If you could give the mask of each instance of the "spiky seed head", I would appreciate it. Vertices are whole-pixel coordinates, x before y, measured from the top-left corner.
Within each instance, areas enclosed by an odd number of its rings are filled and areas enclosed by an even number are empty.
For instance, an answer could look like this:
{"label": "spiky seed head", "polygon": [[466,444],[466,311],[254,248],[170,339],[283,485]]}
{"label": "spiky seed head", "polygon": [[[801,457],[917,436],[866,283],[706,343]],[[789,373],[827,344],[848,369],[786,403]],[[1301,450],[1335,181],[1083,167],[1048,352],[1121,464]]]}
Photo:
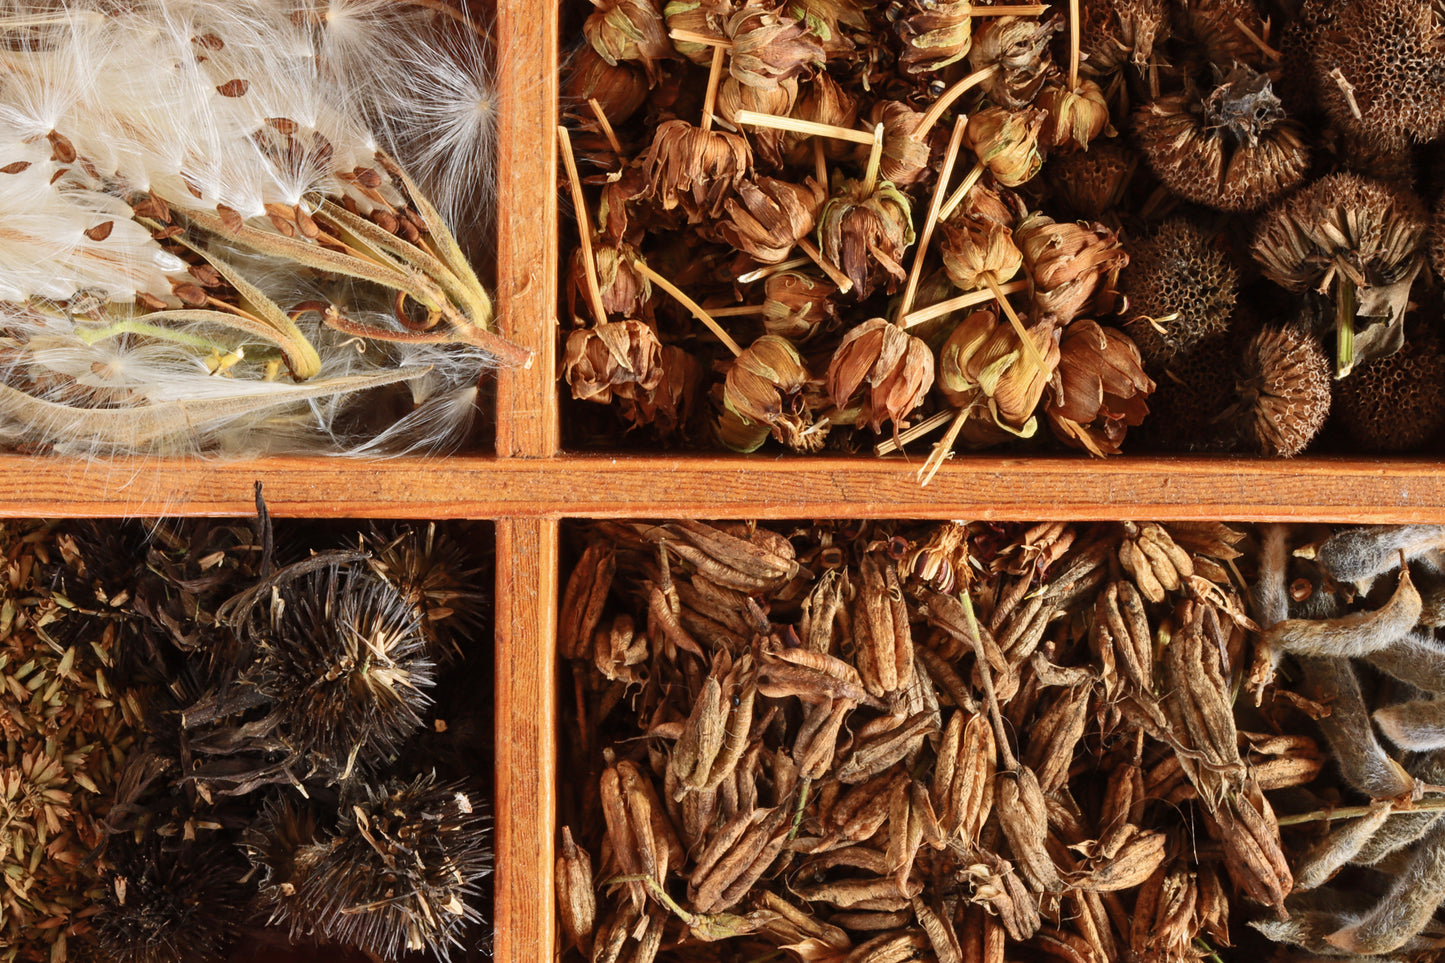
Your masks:
{"label": "spiky seed head", "polygon": [[1330,376],[1331,365],[1319,341],[1302,326],[1264,329],[1252,340],[1246,350],[1238,384],[1240,396],[1238,414],[1245,443],[1260,454],[1289,457],[1301,453],[1321,428],[1329,413],[1331,399]]}
{"label": "spiky seed head", "polygon": [[1437,338],[1426,331],[1416,331],[1409,336],[1401,350],[1394,354],[1358,365],[1338,386],[1337,417],[1352,439],[1365,450],[1392,453],[1419,451],[1445,427],[1445,355]]}
{"label": "spiky seed head", "polygon": [[1151,235],[1132,247],[1131,261],[1120,278],[1129,300],[1129,321],[1125,327],[1150,369],[1158,370],[1177,355],[1226,330],[1237,303],[1238,273],[1227,257],[1195,223],[1182,217],[1168,220]]}

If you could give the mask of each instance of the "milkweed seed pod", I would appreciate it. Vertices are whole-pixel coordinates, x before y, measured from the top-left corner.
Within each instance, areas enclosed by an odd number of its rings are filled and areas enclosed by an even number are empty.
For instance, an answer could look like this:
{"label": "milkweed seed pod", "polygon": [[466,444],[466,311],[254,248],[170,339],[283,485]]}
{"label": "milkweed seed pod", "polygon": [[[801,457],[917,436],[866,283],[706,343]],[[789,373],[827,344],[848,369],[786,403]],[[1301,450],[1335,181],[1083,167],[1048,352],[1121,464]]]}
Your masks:
{"label": "milkweed seed pod", "polygon": [[1067,444],[1085,449],[1098,456],[1117,454],[1128,429],[1140,425],[1149,412],[1148,399],[1156,385],[1145,373],[1138,349],[1125,333],[1080,318],[1068,326],[1060,340],[1058,369],[1050,382],[1050,399],[1045,409],[1054,433]]}
{"label": "milkweed seed pod", "polygon": [[1152,171],[1169,190],[1184,199],[1225,211],[1252,211],[1269,204],[1302,181],[1309,167],[1309,151],[1296,124],[1286,119],[1265,75],[1238,65],[1211,91],[1202,98],[1186,93],[1163,96],[1139,108],[1133,115],[1135,137]]}
{"label": "milkweed seed pod", "polygon": [[743,136],[722,131],[701,129],[682,120],[670,120],[658,125],[650,148],[643,162],[649,182],[649,194],[660,199],[663,210],[672,210],[680,206],[692,224],[719,217],[724,209],[724,204],[742,179],[752,172],[752,150]]}
{"label": "milkweed seed pod", "polygon": [[586,106],[588,99],[596,99],[611,124],[621,125],[631,118],[646,100],[648,89],[647,79],[639,68],[627,62],[610,65],[590,44],[582,44],[568,57],[563,71],[561,97],[567,103]]}
{"label": "milkweed seed pod", "polygon": [[832,299],[837,293],[837,287],[825,279],[795,271],[786,271],[769,276],[764,285],[765,294],[763,322],[767,333],[779,335],[800,343],[809,339],[820,326],[830,326],[837,319],[837,308]]}
{"label": "milkweed seed pod", "polygon": [[881,101],[873,107],[870,119],[873,125],[882,122],[884,142],[878,176],[899,187],[905,187],[913,184],[930,174],[929,165],[930,147],[926,131],[922,136],[914,137],[924,116],[903,103],[894,101]]}
{"label": "milkweed seed pod", "polygon": [[[1411,286],[1422,264],[1426,215],[1414,195],[1350,174],[1328,175],[1269,210],[1258,225],[1251,250],[1266,276],[1292,292],[1318,285],[1323,290],[1333,285],[1338,373],[1343,377],[1354,363],[1385,356],[1398,350],[1404,334],[1403,320]],[[1364,319],[1367,326],[1356,335],[1357,318]]]}
{"label": "milkweed seed pod", "polygon": [[261,874],[261,902],[272,923],[288,929],[293,940],[316,939],[355,948],[385,959],[398,959],[408,952],[427,951],[446,961],[454,950],[465,950],[463,939],[468,927],[481,921],[478,905],[483,880],[493,869],[488,821],[460,784],[440,784],[433,774],[407,782],[392,780],[364,790],[360,799],[344,800],[336,825],[307,839],[316,829],[287,804],[274,806],[247,836],[247,850]]}
{"label": "milkweed seed pod", "polygon": [[1165,222],[1151,235],[1132,246],[1131,264],[1121,275],[1121,287],[1129,300],[1127,330],[1151,370],[1157,370],[1205,339],[1221,335],[1229,325],[1237,301],[1238,273],[1227,257],[1196,224],[1186,219],[1176,218]]}
{"label": "milkweed seed pod", "polygon": [[1041,318],[1051,318],[1063,326],[1092,306],[1099,313],[1112,312],[1118,276],[1129,261],[1117,234],[1100,223],[1058,223],[1046,215],[1034,213],[1020,222],[1014,232],[1014,239],[1022,252],[1026,273],[1030,280],[1033,311]]}
{"label": "milkweed seed pod", "polygon": [[1288,457],[1301,453],[1322,427],[1329,413],[1331,398],[1329,361],[1317,340],[1301,326],[1262,330],[1246,348],[1237,385],[1240,399],[1237,415],[1245,443],[1259,454]]}
{"label": "milkweed seed pod", "polygon": [[1027,353],[1012,325],[991,307],[972,312],[950,335],[939,354],[938,385],[945,398],[955,407],[975,409],[997,428],[1017,437],[1032,437],[1038,428],[1034,414],[1045,390],[1059,363],[1060,349],[1055,327],[1051,324],[1036,325],[1026,331],[1046,366],[1042,371]]}
{"label": "milkweed seed pod", "polygon": [[1209,63],[1225,67],[1237,64],[1244,64],[1260,71],[1272,66],[1272,60],[1252,37],[1263,39],[1269,30],[1254,0],[1197,0],[1184,6],[1184,14],[1189,34],[1201,47]]}
{"label": "milkweed seed pod", "polygon": [[1394,145],[1436,139],[1445,123],[1445,24],[1438,9],[1427,0],[1362,0],[1340,5],[1332,22],[1320,32],[1313,53],[1314,82],[1322,104],[1334,125],[1368,139]]}
{"label": "milkweed seed pod", "polygon": [[794,249],[799,239],[806,237],[813,229],[816,217],[826,197],[824,187],[809,177],[801,184],[761,176],[755,180],[745,179],[739,182],[736,197],[725,201],[726,219],[717,222],[714,228],[721,239],[730,246],[746,253],[760,263],[771,264],[785,260]]}
{"label": "milkweed seed pod", "polygon": [[608,322],[589,329],[580,329],[569,333],[562,360],[563,377],[576,399],[607,404],[615,394],[626,398],[637,391],[647,391],[656,387],[661,379],[661,346],[653,329],[641,321],[625,320],[618,322]]}
{"label": "milkweed seed pod", "polygon": [[1061,84],[1046,84],[1035,99],[1036,106],[1048,112],[1048,117],[1041,132],[1041,140],[1047,149],[1074,148],[1086,152],[1095,139],[1107,131],[1111,133],[1109,108],[1101,88],[1091,80],[1084,79],[1071,91]]}
{"label": "milkweed seed pod", "polygon": [[964,136],[965,143],[988,168],[998,183],[1008,187],[1017,187],[1032,179],[1042,167],[1043,159],[1039,149],[1039,135],[1047,116],[1044,111],[1035,109],[1012,111],[999,107],[987,107],[970,115]]}
{"label": "milkweed seed pod", "polygon": [[658,77],[657,61],[672,57],[675,52],[660,10],[652,0],[594,0],[595,9],[583,24],[583,31],[594,50],[611,66],[624,61],[633,61],[641,64],[654,83]]}
{"label": "milkweed seed pod", "polygon": [[1054,35],[1062,29],[1062,19],[1056,18],[1044,21],[1033,18],[1002,16],[988,18],[976,29],[968,58],[974,72],[996,66],[996,72],[983,82],[983,88],[993,102],[1005,108],[1017,110],[1028,106],[1033,102],[1053,68],[1049,45]]}
{"label": "milkweed seed pod", "polygon": [[996,284],[1002,284],[1015,276],[1022,266],[1022,254],[1014,242],[1011,227],[997,221],[981,217],[956,218],[938,225],[940,254],[948,277],[960,290],[971,291],[984,286],[986,274]]}
{"label": "milkweed seed pod", "polygon": [[102,958],[128,963],[216,963],[226,959],[239,934],[248,898],[246,886],[240,882],[244,866],[229,845],[208,840],[183,841],[178,838],[165,842],[157,832],[151,832],[139,843],[125,835],[113,837],[105,855],[111,867],[105,874],[105,896],[92,920],[96,944]]}
{"label": "milkweed seed pod", "polygon": [[1073,151],[1051,156],[1044,167],[1043,174],[1062,201],[1083,218],[1098,219],[1107,212],[1118,209],[1139,163],[1139,155],[1118,138],[1094,142],[1087,151]]}
{"label": "milkweed seed pod", "polygon": [[271,703],[279,735],[300,755],[337,772],[349,772],[353,766],[366,767],[391,756],[404,740],[419,728],[435,681],[434,664],[428,656],[428,639],[416,607],[391,584],[366,569],[334,562],[319,568],[302,562],[283,575],[275,589],[284,605],[257,606],[240,614],[243,635],[256,647],[257,659],[243,674],[244,680]]}
{"label": "milkweed seed pod", "polygon": [[1349,376],[1339,382],[1334,410],[1338,419],[1354,442],[1365,450],[1388,453],[1419,452],[1440,433],[1445,424],[1445,353],[1434,335],[1421,330],[1408,335],[1401,350],[1389,356],[1358,365]]}
{"label": "milkweed seed pod", "polygon": [[811,380],[799,352],[787,340],[776,335],[763,335],[739,355],[728,369],[724,384],[723,405],[730,412],[751,425],[767,427],[776,439],[794,450],[810,452],[820,450],[827,437],[827,425],[816,425],[810,401],[804,394]]}
{"label": "milkweed seed pod", "polygon": [[833,403],[840,409],[857,408],[856,427],[867,425],[878,433],[886,420],[901,428],[909,414],[921,404],[934,382],[935,367],[933,355],[925,343],[884,319],[874,318],[845,333],[829,364],[825,384]]}
{"label": "milkweed seed pod", "polygon": [[865,183],[844,178],[824,206],[818,228],[819,246],[824,256],[852,281],[856,298],[864,301],[885,281],[890,291],[907,278],[901,263],[905,250],[916,240],[908,197],[891,184],[885,182],[865,194]]}
{"label": "milkweed seed pod", "polygon": [[[681,30],[712,37],[720,41],[725,40],[724,26],[735,12],[735,4],[730,0],[670,0],[663,7],[663,18],[668,31]],[[707,44],[681,40],[673,42],[677,52],[693,62],[705,67],[710,65],[714,48]]]}
{"label": "milkweed seed pod", "polygon": [[735,12],[725,23],[725,32],[732,41],[732,48],[728,63],[729,74],[740,83],[762,89],[772,89],[782,81],[799,76],[813,66],[822,64],[825,60],[822,45],[799,21],[764,6],[750,5]]}
{"label": "milkweed seed pod", "polygon": [[955,0],[951,2],[936,0],[906,0],[896,18],[890,15],[904,48],[899,60],[905,73],[919,74],[937,70],[962,59],[969,53],[973,34],[971,13],[973,6],[972,0]]}
{"label": "milkweed seed pod", "polygon": [[1093,76],[1109,76],[1127,63],[1141,70],[1151,61],[1154,47],[1168,39],[1170,30],[1169,15],[1165,0],[1086,0],[1081,5],[1080,45],[1083,56],[1082,70]]}

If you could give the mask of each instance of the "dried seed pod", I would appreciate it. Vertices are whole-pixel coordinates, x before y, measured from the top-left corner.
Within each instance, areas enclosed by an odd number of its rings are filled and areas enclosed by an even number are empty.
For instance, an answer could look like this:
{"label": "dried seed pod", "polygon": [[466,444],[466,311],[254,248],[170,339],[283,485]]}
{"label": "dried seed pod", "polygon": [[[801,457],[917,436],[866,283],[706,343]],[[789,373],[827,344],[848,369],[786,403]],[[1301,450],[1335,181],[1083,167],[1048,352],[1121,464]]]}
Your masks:
{"label": "dried seed pod", "polygon": [[1211,826],[1217,821],[1218,832],[1225,851],[1225,865],[1230,877],[1247,898],[1274,909],[1285,916],[1284,899],[1293,887],[1293,876],[1283,853],[1278,824],[1269,802],[1251,779],[1243,791],[1228,793],[1222,806],[1209,817]]}
{"label": "dried seed pod", "polygon": [[1046,803],[1037,776],[1028,767],[1021,767],[1013,772],[1000,772],[995,781],[996,810],[1000,825],[1019,866],[1035,891],[1045,893],[1060,890],[1063,884],[1053,860],[1045,846],[1048,824]]}
{"label": "dried seed pod", "polygon": [[1415,781],[1401,765],[1385,753],[1374,733],[1353,667],[1346,659],[1300,658],[1299,663],[1303,672],[1306,697],[1330,705],[1331,713],[1317,721],[1329,744],[1343,779],[1350,785],[1373,798],[1390,799],[1408,795],[1414,790]]}
{"label": "dried seed pod", "polygon": [[1179,354],[1188,351],[1205,339],[1225,333],[1235,308],[1239,275],[1227,257],[1193,221],[1174,217],[1131,247],[1130,264],[1121,275],[1121,288],[1128,297],[1130,322],[1125,326],[1151,371],[1164,368]]}
{"label": "dried seed pod", "polygon": [[1417,627],[1396,641],[1365,655],[1364,660],[1378,670],[1427,692],[1445,692],[1445,649],[1436,638],[1433,628]]}
{"label": "dried seed pod", "polygon": [[687,213],[690,224],[720,217],[725,209],[725,203],[752,168],[751,148],[744,136],[716,130],[703,130],[680,119],[660,123],[655,130],[652,144],[642,163],[647,173],[650,195],[660,199],[663,210],[671,210],[679,206]]}
{"label": "dried seed pod", "polygon": [[659,71],[657,61],[670,58],[675,54],[661,12],[652,0],[598,0],[593,11],[584,24],[583,30],[591,46],[606,63],[615,66],[620,61],[638,61],[644,66],[650,78],[656,79]]}
{"label": "dried seed pod", "polygon": [[1421,609],[1421,599],[1410,578],[1408,568],[1401,568],[1397,588],[1388,601],[1377,610],[1352,612],[1339,618],[1318,620],[1292,619],[1277,623],[1266,631],[1262,639],[1262,644],[1300,655],[1340,658],[1359,657],[1393,644],[1407,636],[1418,620]]}
{"label": "dried seed pod", "polygon": [[1044,323],[1026,330],[1046,365],[1041,371],[1028,355],[1012,325],[999,319],[993,307],[975,310],[951,333],[939,354],[938,386],[949,402],[962,409],[977,408],[979,414],[986,414],[993,425],[1007,433],[1021,437],[1031,437],[1038,428],[1034,413],[1059,362],[1060,351],[1053,324]]}
{"label": "dried seed pod", "polygon": [[972,0],[906,0],[900,14],[894,21],[894,28],[905,46],[899,59],[904,71],[912,75],[935,71],[964,58],[970,50],[973,34],[971,13],[973,8]]}
{"label": "dried seed pod", "polygon": [[1344,529],[1333,534],[1315,549],[1315,558],[1332,578],[1341,582],[1360,582],[1399,567],[1402,555],[1408,561],[1445,547],[1445,525],[1399,525],[1395,526],[1363,526]]}
{"label": "dried seed pod", "polygon": [[844,180],[824,206],[819,222],[820,249],[828,260],[839,267],[851,281],[858,300],[867,299],[886,278],[890,293],[907,275],[900,263],[906,250],[916,239],[912,222],[911,205],[906,195],[887,182],[865,193],[867,185],[860,181]]}
{"label": "dried seed pod", "polygon": [[1356,365],[1349,376],[1338,382],[1334,412],[1353,441],[1364,451],[1387,453],[1421,452],[1445,427],[1445,352],[1434,335],[1422,330],[1408,335],[1400,350],[1388,356]]}
{"label": "dried seed pod", "polygon": [[563,377],[571,388],[574,398],[608,404],[614,396],[629,397],[654,389],[663,381],[662,348],[651,326],[637,320],[604,323],[594,328],[576,330],[569,334],[562,361]]}
{"label": "dried seed pod", "polygon": [[760,176],[755,180],[745,178],[738,183],[736,198],[729,198],[723,203],[727,217],[715,223],[714,228],[723,241],[764,264],[777,263],[787,258],[798,242],[813,230],[815,219],[825,199],[824,188],[810,177],[801,184]]}
{"label": "dried seed pod", "polygon": [[1050,385],[1051,396],[1046,409],[1054,434],[1066,443],[1100,456],[1118,453],[1128,428],[1140,425],[1149,412],[1148,399],[1156,384],[1145,374],[1138,348],[1127,335],[1114,329],[1102,327],[1092,320],[1080,319],[1068,326],[1060,342],[1060,361]]}
{"label": "dried seed pod", "polygon": [[611,124],[618,125],[625,123],[645,102],[648,90],[648,83],[643,71],[635,65],[625,62],[611,64],[588,43],[578,47],[566,61],[563,74],[561,95],[566,103],[585,104],[590,99],[596,99]]}
{"label": "dried seed pod", "polygon": [[1082,69],[1096,76],[1110,75],[1128,63],[1141,70],[1151,61],[1154,47],[1168,39],[1170,31],[1169,12],[1165,0],[1099,0],[1081,4],[1080,44],[1083,55]]}
{"label": "dried seed pod", "polygon": [[1391,815],[1391,808],[1381,805],[1368,815],[1345,821],[1331,829],[1330,833],[1300,858],[1295,869],[1296,890],[1310,890],[1324,884],[1346,864],[1354,859],[1365,842],[1369,840]]}
{"label": "dried seed pod", "polygon": [[1130,261],[1116,232],[1099,223],[1059,223],[1042,213],[1028,215],[1016,228],[1014,237],[1023,254],[1026,271],[1032,283],[1031,298],[1034,312],[1040,319],[1052,319],[1063,325],[1086,313],[1098,315],[1111,313],[1113,296],[1120,272]]}
{"label": "dried seed pod", "polygon": [[837,318],[837,307],[832,299],[837,293],[837,287],[827,280],[797,271],[784,271],[768,277],[763,288],[765,293],[763,321],[767,333],[787,338],[796,343],[806,342],[819,328],[827,326]]}
{"label": "dried seed pod", "polygon": [[1141,107],[1133,116],[1136,138],[1150,167],[1162,183],[1180,197],[1223,211],[1254,211],[1269,204],[1302,182],[1309,167],[1309,151],[1296,124],[1285,118],[1266,76],[1237,65],[1226,78],[1202,99],[1186,94],[1165,95]]}
{"label": "dried seed pod", "polygon": [[1419,842],[1404,871],[1395,876],[1389,891],[1370,912],[1358,921],[1327,936],[1326,941],[1347,953],[1370,955],[1388,953],[1402,946],[1429,923],[1445,894],[1445,825],[1438,824]]}
{"label": "dried seed pod", "polygon": [[1377,709],[1373,714],[1374,721],[1386,738],[1402,749],[1413,751],[1429,751],[1445,747],[1445,703],[1431,699],[1410,701]]}
{"label": "dried seed pod", "polygon": [[1006,109],[1017,110],[1027,107],[1034,102],[1053,68],[1049,45],[1054,35],[1064,28],[1061,17],[1048,20],[1007,15],[988,18],[974,33],[973,44],[968,56],[973,72],[996,66],[995,73],[983,81],[983,87],[991,101]]}
{"label": "dried seed pod", "polygon": [[998,183],[1010,187],[1016,187],[1032,179],[1041,169],[1043,161],[1039,146],[1039,134],[1048,115],[1043,111],[1029,108],[1012,111],[1002,107],[986,107],[970,115],[965,134],[965,143],[977,156],[980,163],[986,165]]}
{"label": "dried seed pod", "polygon": [[1332,21],[1319,32],[1313,52],[1314,81],[1321,101],[1334,125],[1386,144],[1430,141],[1438,136],[1445,121],[1445,25],[1431,4],[1417,0],[1363,0],[1338,6]]}
{"label": "dried seed pod", "polygon": [[1263,455],[1290,457],[1302,452],[1322,427],[1328,415],[1331,401],[1329,362],[1324,351],[1315,338],[1298,326],[1264,330],[1252,340],[1246,350],[1237,387],[1240,399],[1235,409],[1243,436],[1251,448]]}
{"label": "dried seed pod", "polygon": [[1086,151],[1074,151],[1051,156],[1045,166],[1043,174],[1060,197],[1078,216],[1093,220],[1102,217],[1106,212],[1119,209],[1138,164],[1139,156],[1120,138],[1096,142]]}
{"label": "dried seed pod", "polygon": [[741,83],[761,89],[771,89],[783,81],[796,77],[813,65],[823,63],[825,58],[821,44],[799,21],[765,7],[748,5],[726,20],[725,32],[733,42],[729,66],[730,75]]}
{"label": "dried seed pod", "polygon": [[875,432],[881,431],[883,422],[892,420],[899,428],[909,414],[922,402],[934,381],[934,358],[926,344],[882,318],[874,318],[850,330],[845,336],[831,359],[826,377],[827,390],[835,405],[843,409],[857,406],[857,427],[868,425]]}

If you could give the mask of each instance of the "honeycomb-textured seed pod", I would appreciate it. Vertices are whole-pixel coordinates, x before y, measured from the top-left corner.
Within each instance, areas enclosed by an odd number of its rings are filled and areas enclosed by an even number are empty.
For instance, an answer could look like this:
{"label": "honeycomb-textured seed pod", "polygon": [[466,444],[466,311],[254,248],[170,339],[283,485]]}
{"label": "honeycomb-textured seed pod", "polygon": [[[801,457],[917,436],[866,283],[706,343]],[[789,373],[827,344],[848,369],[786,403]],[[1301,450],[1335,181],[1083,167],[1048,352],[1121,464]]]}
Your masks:
{"label": "honeycomb-textured seed pod", "polygon": [[1098,219],[1107,211],[1117,209],[1138,166],[1139,156],[1120,137],[1093,142],[1086,151],[1072,151],[1051,156],[1042,172],[1060,198],[1080,216],[1092,220]]}
{"label": "honeycomb-textured seed pod", "polygon": [[1280,35],[1279,48],[1281,55],[1278,79],[1274,87],[1289,114],[1301,118],[1307,115],[1316,115],[1321,108],[1313,68],[1314,49],[1323,31],[1329,29],[1343,4],[1342,0],[1304,0],[1295,16],[1288,21]]}
{"label": "honeycomb-textured seed pod", "polygon": [[1335,126],[1389,145],[1433,140],[1445,126],[1445,25],[1431,0],[1353,0],[1340,6],[1331,24],[1321,31],[1313,53],[1313,73],[1321,102]]}
{"label": "honeycomb-textured seed pod", "polygon": [[1189,33],[1202,50],[1210,63],[1224,67],[1237,63],[1246,64],[1261,70],[1272,65],[1264,50],[1250,37],[1263,38],[1267,32],[1261,13],[1253,0],[1198,0],[1184,5],[1184,15]]}
{"label": "honeycomb-textured seed pod", "polygon": [[1148,63],[1155,47],[1168,39],[1170,24],[1166,0],[1092,0],[1081,5],[1080,45],[1083,56],[1083,71],[1094,76],[1106,76],[1118,70],[1127,62],[1141,68]]}
{"label": "honeycomb-textured seed pod", "polygon": [[1331,396],[1330,376],[1331,366],[1323,348],[1314,336],[1299,325],[1260,331],[1246,348],[1238,382],[1239,399],[1237,413],[1244,443],[1258,454],[1289,457],[1301,453],[1323,426],[1330,410]]}
{"label": "honeycomb-textured seed pod", "polygon": [[1154,234],[1134,245],[1130,264],[1120,278],[1129,302],[1127,330],[1151,370],[1158,370],[1176,356],[1204,340],[1224,333],[1237,302],[1238,273],[1225,254],[1212,245],[1210,239],[1196,224],[1181,217],[1164,222]]}
{"label": "honeycomb-textured seed pod", "polygon": [[1399,352],[1358,366],[1338,386],[1335,407],[1337,418],[1353,441],[1369,452],[1400,453],[1418,451],[1440,434],[1445,424],[1445,357],[1438,338],[1425,332],[1413,332]]}
{"label": "honeycomb-textured seed pod", "polygon": [[1309,166],[1309,151],[1298,126],[1286,118],[1266,76],[1237,65],[1222,82],[1203,97],[1186,93],[1163,96],[1139,108],[1132,117],[1136,139],[1151,169],[1168,190],[1185,199],[1224,211],[1252,211],[1264,207],[1303,181]]}
{"label": "honeycomb-textured seed pod", "polygon": [[1235,381],[1239,365],[1239,347],[1236,339],[1227,334],[1209,338],[1174,356],[1155,379],[1157,387],[1149,402],[1150,413],[1138,431],[1146,445],[1173,451],[1230,451],[1238,446],[1233,423],[1225,415],[1235,398]]}
{"label": "honeycomb-textured seed pod", "polygon": [[1429,230],[1428,247],[1430,262],[1438,277],[1445,279],[1445,194],[1437,202]]}

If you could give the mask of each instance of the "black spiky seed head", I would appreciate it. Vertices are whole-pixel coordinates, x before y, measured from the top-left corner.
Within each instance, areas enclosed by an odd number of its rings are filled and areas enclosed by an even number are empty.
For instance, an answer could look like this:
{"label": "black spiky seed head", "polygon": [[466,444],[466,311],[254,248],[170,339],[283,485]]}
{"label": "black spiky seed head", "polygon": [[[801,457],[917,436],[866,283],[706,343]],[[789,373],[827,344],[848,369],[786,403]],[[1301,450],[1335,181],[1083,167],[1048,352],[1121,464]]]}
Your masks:
{"label": "black spiky seed head", "polygon": [[207,963],[224,960],[237,937],[249,894],[241,879],[245,866],[231,845],[210,841],[164,841],[154,832],[138,844],[129,835],[114,836],[105,856],[112,866],[104,875],[105,895],[92,923],[99,958],[125,963]]}
{"label": "black spiky seed head", "polygon": [[1431,0],[1354,0],[1339,5],[1331,22],[1319,32],[1312,59],[1315,86],[1333,124],[1358,136],[1393,146],[1436,139],[1445,125],[1445,25]]}
{"label": "black spiky seed head", "polygon": [[1238,273],[1227,257],[1196,224],[1182,217],[1164,222],[1152,235],[1139,242],[1132,251],[1130,263],[1121,276],[1121,285],[1129,300],[1127,330],[1150,370],[1162,370],[1171,360],[1207,339],[1220,335],[1227,329],[1237,301]]}
{"label": "black spiky seed head", "polygon": [[332,564],[283,581],[259,632],[253,628],[259,658],[246,673],[249,681],[260,688],[281,715],[278,731],[297,752],[318,756],[338,770],[383,763],[422,722],[422,714],[430,703],[429,691],[434,683],[434,663],[427,657],[427,639],[417,610],[393,585],[360,564]]}
{"label": "black spiky seed head", "polygon": [[403,597],[414,606],[429,640],[428,655],[437,663],[462,657],[462,643],[466,638],[482,634],[486,627],[486,595],[478,588],[482,575],[482,567],[467,546],[433,522],[422,526],[405,525],[390,530],[378,528],[369,537],[372,570],[392,584]]}
{"label": "black spiky seed head", "polygon": [[1263,455],[1289,457],[1301,453],[1322,427],[1328,415],[1331,401],[1330,363],[1318,340],[1302,326],[1265,329],[1255,336],[1246,348],[1237,385],[1239,396],[1237,411],[1241,435],[1246,446]]}
{"label": "black spiky seed head", "polygon": [[1401,350],[1395,354],[1359,365],[1337,387],[1336,414],[1349,436],[1365,450],[1384,453],[1402,453],[1420,450],[1445,428],[1445,355],[1437,338],[1426,331],[1415,331],[1410,334]]}
{"label": "black spiky seed head", "polygon": [[246,848],[260,872],[260,898],[273,923],[288,928],[293,939],[308,938],[354,947],[385,959],[399,959],[405,952],[428,951],[446,960],[453,948],[461,948],[466,927],[481,920],[478,905],[482,884],[492,867],[489,823],[460,784],[442,784],[432,773],[408,783],[394,779],[367,789],[356,799],[343,802],[334,828],[321,834],[292,803],[275,804],[247,835]]}

